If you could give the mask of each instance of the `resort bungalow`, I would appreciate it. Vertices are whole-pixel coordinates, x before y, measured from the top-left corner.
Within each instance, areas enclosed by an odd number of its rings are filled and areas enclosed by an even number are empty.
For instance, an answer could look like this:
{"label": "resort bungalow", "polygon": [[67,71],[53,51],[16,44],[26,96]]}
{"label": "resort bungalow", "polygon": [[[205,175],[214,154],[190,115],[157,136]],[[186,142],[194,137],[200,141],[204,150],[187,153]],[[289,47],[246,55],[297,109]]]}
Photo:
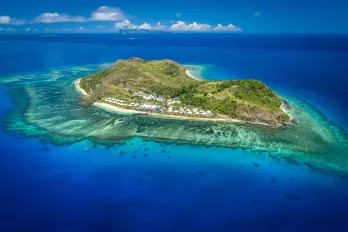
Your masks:
{"label": "resort bungalow", "polygon": [[146,104],[141,104],[143,105],[139,105],[138,109],[141,110],[149,111],[153,111],[162,112],[162,108],[160,106],[156,105]]}

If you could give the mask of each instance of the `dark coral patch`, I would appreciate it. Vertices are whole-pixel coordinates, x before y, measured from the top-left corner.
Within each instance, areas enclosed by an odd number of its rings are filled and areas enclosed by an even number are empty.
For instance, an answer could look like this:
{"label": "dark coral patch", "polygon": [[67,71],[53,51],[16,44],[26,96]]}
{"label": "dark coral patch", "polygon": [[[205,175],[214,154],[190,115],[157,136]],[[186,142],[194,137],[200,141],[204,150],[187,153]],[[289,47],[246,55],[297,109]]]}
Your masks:
{"label": "dark coral patch", "polygon": [[253,165],[258,168],[260,165],[258,163],[254,162],[252,162]]}

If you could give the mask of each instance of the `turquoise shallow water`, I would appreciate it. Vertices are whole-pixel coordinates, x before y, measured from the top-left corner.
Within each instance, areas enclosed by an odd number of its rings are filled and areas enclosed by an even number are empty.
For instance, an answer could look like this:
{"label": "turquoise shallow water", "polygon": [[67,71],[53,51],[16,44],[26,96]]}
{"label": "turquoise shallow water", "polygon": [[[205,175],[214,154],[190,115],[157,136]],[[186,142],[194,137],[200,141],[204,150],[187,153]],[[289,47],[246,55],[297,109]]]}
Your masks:
{"label": "turquoise shallow water", "polygon": [[[156,118],[147,116],[131,115],[126,116],[107,112],[96,107],[79,105],[80,96],[73,86],[73,81],[92,72],[107,67],[106,65],[93,65],[53,71],[47,73],[32,75],[28,74],[11,76],[1,78],[4,84],[10,85],[8,92],[15,104],[14,108],[4,119],[5,129],[10,132],[18,132],[25,136],[42,137],[55,144],[69,144],[87,139],[99,144],[111,144],[124,142],[135,137],[168,143],[214,146],[249,149],[260,152],[267,152],[273,157],[282,157],[292,162],[298,162],[322,169],[344,173],[347,171],[348,162],[347,151],[347,135],[343,129],[327,120],[323,114],[311,104],[295,96],[283,94],[284,99],[288,102],[288,107],[289,114],[296,118],[296,124],[290,125],[287,129],[282,130],[261,126],[225,123],[201,122]],[[201,70],[196,65],[194,70]],[[202,69],[210,69],[206,65]]]}
{"label": "turquoise shallow water", "polygon": [[[44,73],[12,75],[1,78],[3,85],[1,89],[3,120],[3,130],[0,139],[7,142],[2,145],[2,183],[10,187],[1,191],[4,219],[1,224],[3,228],[27,229],[29,224],[36,231],[84,231],[93,227],[92,231],[103,230],[140,231],[217,230],[227,231],[232,229],[243,230],[268,229],[273,230],[312,229],[326,225],[332,220],[337,222],[331,228],[342,228],[341,222],[346,216],[348,207],[345,198],[348,193],[346,177],[339,177],[346,174],[347,160],[347,143],[345,131],[329,121],[314,106],[295,96],[287,94],[282,95],[289,103],[288,109],[298,122],[284,131],[261,126],[178,121],[135,116],[123,116],[93,107],[86,107],[79,104],[79,95],[74,89],[72,80],[109,66],[105,64],[76,67]],[[342,214],[329,219],[321,213],[324,208],[326,214]],[[272,226],[265,222],[275,218],[279,221]],[[297,220],[296,227],[287,220]],[[327,202],[327,198],[334,198],[335,202]],[[311,220],[316,220],[315,224],[307,223]]]}
{"label": "turquoise shallow water", "polygon": [[[11,135],[1,133],[1,139],[8,142],[0,147],[3,152],[2,159],[1,180],[5,187],[0,193],[3,214],[1,224],[2,228],[30,229],[36,231],[182,231],[198,230],[207,231],[215,230],[228,231],[232,229],[243,231],[254,230],[311,231],[319,228],[342,229],[347,213],[347,179],[324,174],[302,165],[289,163],[282,159],[271,158],[265,153],[257,153],[236,149],[168,144],[132,139],[123,144],[108,147],[95,145],[88,141],[82,141],[71,145],[55,146],[35,138],[29,139],[17,138]],[[336,199],[331,202],[326,199]]]}
{"label": "turquoise shallow water", "polygon": [[[21,42],[16,41],[15,51],[33,55],[36,59],[24,60],[6,55],[5,67],[1,66],[1,71],[8,70],[26,71],[21,74],[3,74],[0,78],[0,112],[2,120],[0,135],[0,231],[237,231],[346,231],[348,214],[348,182],[345,173],[347,165],[347,136],[344,128],[346,121],[339,110],[342,105],[339,100],[332,101],[327,92],[319,98],[311,92],[287,86],[290,82],[284,73],[284,81],[266,81],[289,102],[289,111],[297,117],[298,123],[285,130],[276,130],[265,127],[242,125],[178,121],[143,117],[127,117],[110,113],[94,107],[84,107],[79,104],[79,95],[73,88],[73,80],[106,67],[112,62],[115,56],[140,56],[146,58],[160,58],[165,55],[188,64],[207,64],[196,72],[208,79],[249,77],[241,74],[249,69],[253,74],[266,75],[260,69],[265,62],[248,62],[254,57],[264,58],[269,52],[255,50],[252,57],[246,56],[252,51],[246,51],[239,58],[233,54],[241,55],[241,51],[227,48],[234,64],[230,66],[211,62],[217,55],[222,56],[227,49],[191,47],[138,47],[116,46],[86,43],[26,42],[20,49]],[[301,59],[301,55],[308,54],[302,50],[283,53]],[[334,56],[332,51],[325,51],[323,57],[312,59],[317,62]],[[280,54],[276,62],[269,58],[267,62],[276,63],[284,57]],[[278,69],[286,70],[287,65],[283,64]],[[5,49],[0,49],[3,58]],[[304,69],[308,74],[313,69]],[[317,70],[324,71],[324,65]],[[24,65],[19,69],[18,62]]]}

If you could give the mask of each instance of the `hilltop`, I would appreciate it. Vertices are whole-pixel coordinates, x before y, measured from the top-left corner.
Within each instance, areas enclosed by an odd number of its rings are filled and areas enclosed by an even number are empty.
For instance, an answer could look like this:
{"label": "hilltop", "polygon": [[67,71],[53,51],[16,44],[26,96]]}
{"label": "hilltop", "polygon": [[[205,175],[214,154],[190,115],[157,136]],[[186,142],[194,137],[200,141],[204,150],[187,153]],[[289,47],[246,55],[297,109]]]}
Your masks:
{"label": "hilltop", "polygon": [[257,80],[202,81],[195,80],[186,74],[191,70],[171,60],[156,60],[148,61],[138,58],[131,58],[126,60],[118,60],[108,69],[90,75],[81,79],[79,83],[80,87],[88,94],[83,97],[83,103],[87,104],[100,103],[105,103],[119,108],[120,109],[154,113],[170,116],[182,116],[199,119],[204,118],[218,119],[227,121],[236,120],[253,123],[265,124],[278,127],[290,120],[289,116],[281,110],[283,101],[273,90],[263,83]]}

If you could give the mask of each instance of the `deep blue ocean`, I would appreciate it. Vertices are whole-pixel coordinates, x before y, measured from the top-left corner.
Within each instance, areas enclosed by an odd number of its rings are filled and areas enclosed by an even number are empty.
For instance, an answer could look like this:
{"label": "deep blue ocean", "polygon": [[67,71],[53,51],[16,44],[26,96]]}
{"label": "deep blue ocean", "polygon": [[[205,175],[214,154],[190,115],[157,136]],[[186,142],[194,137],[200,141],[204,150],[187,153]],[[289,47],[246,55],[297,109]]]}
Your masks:
{"label": "deep blue ocean", "polygon": [[[54,145],[37,137],[26,137],[18,133],[8,133],[1,122],[0,129],[0,231],[66,232],[87,231],[237,231],[348,231],[348,177],[314,170],[304,165],[289,163],[281,159],[272,159],[266,154],[248,150],[163,143],[137,138],[109,147],[98,145],[86,140],[68,145]],[[331,122],[348,132],[348,35],[228,34],[168,34],[158,35],[74,34],[34,35],[0,35],[0,80],[9,76],[37,75],[75,67],[98,64],[109,64],[119,59],[138,57],[145,59],[171,59],[186,65],[205,65],[204,78],[210,80],[254,78],[263,81],[278,92],[299,97],[313,106]],[[0,85],[0,117],[5,117],[14,105],[7,91],[17,85],[13,82]],[[134,155],[137,151],[146,152],[146,155]]]}

